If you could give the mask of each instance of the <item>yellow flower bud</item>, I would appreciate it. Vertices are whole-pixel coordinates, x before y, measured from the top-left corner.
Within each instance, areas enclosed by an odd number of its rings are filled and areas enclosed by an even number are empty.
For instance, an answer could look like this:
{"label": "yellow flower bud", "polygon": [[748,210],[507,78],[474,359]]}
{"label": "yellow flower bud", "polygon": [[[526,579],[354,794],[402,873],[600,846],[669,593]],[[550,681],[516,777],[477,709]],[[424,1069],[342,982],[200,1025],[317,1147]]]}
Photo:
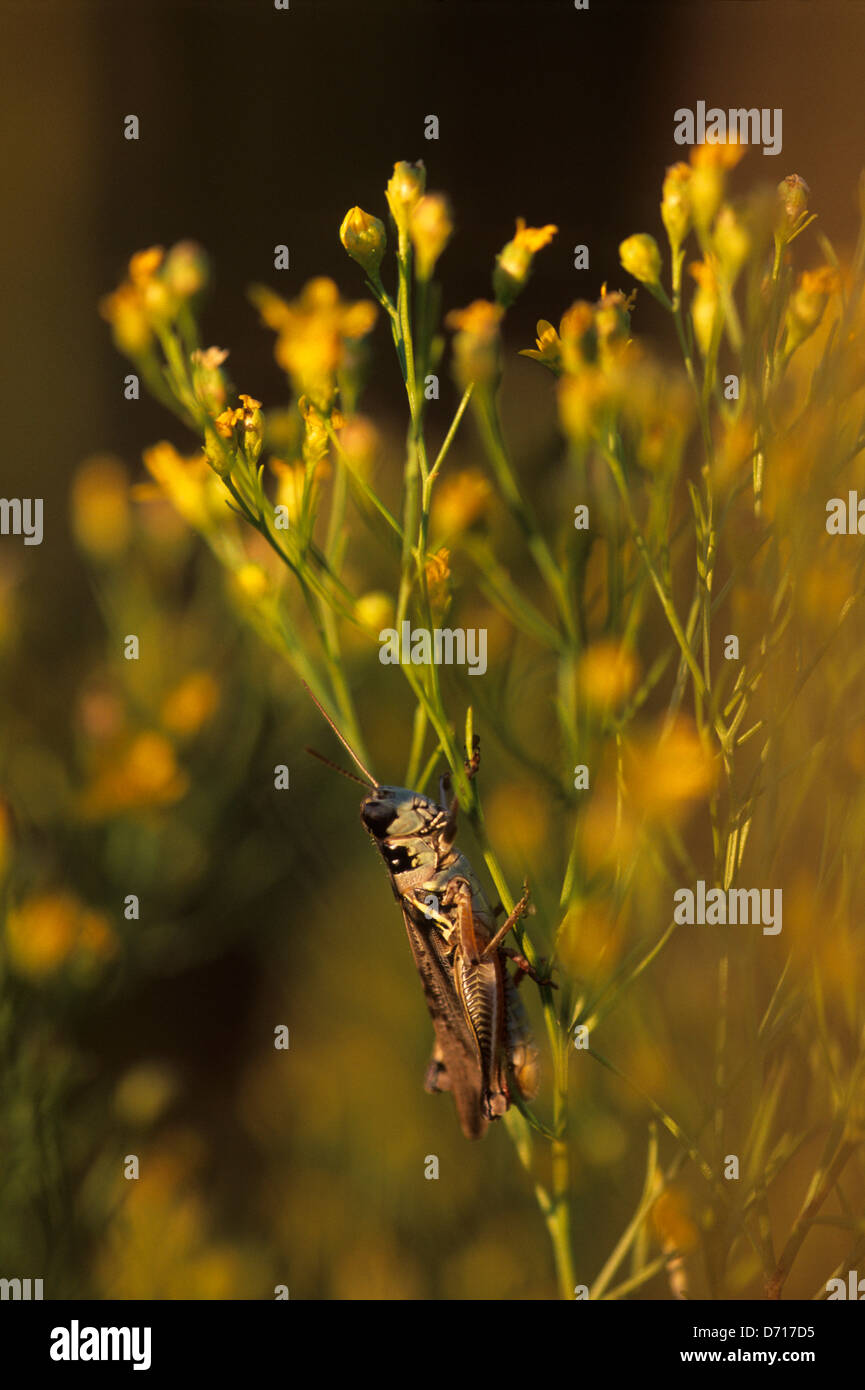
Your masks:
{"label": "yellow flower bud", "polygon": [[667,168],[663,186],[661,213],[673,253],[678,250],[690,231],[692,223],[691,196],[692,170],[688,164],[680,162]]}
{"label": "yellow flower bud", "polygon": [[430,194],[422,197],[414,207],[409,220],[409,230],[414,249],[416,272],[419,280],[428,280],[438,260],[448,243],[453,232],[453,223],[448,200],[441,194]]}
{"label": "yellow flower bud", "polygon": [[698,284],[691,306],[691,314],[696,341],[701,352],[705,358],[708,354],[714,329],[715,317],[719,299],[716,277],[713,268],[706,262],[697,262],[689,266],[689,271]]}
{"label": "yellow flower bud", "polygon": [[777,188],[780,231],[791,231],[802,214],[806,212],[810,190],[806,182],[799,176],[794,174],[786,177],[779,183]]}
{"label": "yellow flower bud", "polygon": [[204,405],[210,415],[217,416],[224,408],[227,396],[227,385],[225,377],[220,369],[229,352],[214,346],[204,350],[196,350],[191,353],[193,387],[197,397]]}
{"label": "yellow flower bud", "polygon": [[365,212],[356,205],[346,213],[340,228],[340,241],[347,252],[364,270],[373,281],[377,279],[387,243],[385,226],[381,220]]}
{"label": "yellow flower bud", "polygon": [[649,286],[658,285],[660,281],[661,255],[655,239],[650,234],[634,234],[623,241],[619,247],[620,262],[625,271],[641,282]]}
{"label": "yellow flower bud", "polygon": [[240,412],[240,421],[243,431],[244,447],[249,461],[254,465],[257,461],[261,453],[263,442],[264,424],[261,408],[261,403],[247,394],[241,394],[239,398],[242,404]]}
{"label": "yellow flower bud", "polygon": [[413,165],[403,161],[394,164],[394,172],[386,187],[386,195],[391,214],[401,238],[407,234],[410,216],[425,191],[426,174],[423,162],[419,161]]}
{"label": "yellow flower bud", "polygon": [[730,206],[724,205],[718,215],[715,228],[715,246],[720,267],[729,284],[734,282],[747,259],[751,249],[751,237],[738,216]]}
{"label": "yellow flower bud", "polygon": [[117,288],[114,292],[102,298],[99,304],[100,315],[111,324],[113,338],[118,349],[127,356],[136,357],[142,354],[150,344],[152,337],[151,325],[138,289],[131,284],[125,283]]}

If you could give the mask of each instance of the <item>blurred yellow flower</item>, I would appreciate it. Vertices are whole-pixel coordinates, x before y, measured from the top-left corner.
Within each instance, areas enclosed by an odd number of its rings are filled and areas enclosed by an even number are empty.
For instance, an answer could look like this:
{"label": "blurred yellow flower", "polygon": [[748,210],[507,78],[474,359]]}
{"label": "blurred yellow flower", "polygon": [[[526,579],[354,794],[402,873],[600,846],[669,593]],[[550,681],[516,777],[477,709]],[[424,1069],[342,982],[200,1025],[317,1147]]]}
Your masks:
{"label": "blurred yellow flower", "polygon": [[435,530],[446,537],[452,534],[469,529],[488,513],[494,494],[489,480],[478,468],[469,468],[445,477],[437,484],[432,506],[432,525]]}
{"label": "blurred yellow flower", "polygon": [[498,785],[485,799],[485,815],[490,838],[505,859],[513,865],[526,866],[544,846],[550,831],[551,809],[548,797],[533,782],[519,780]]}
{"label": "blurred yellow flower", "polygon": [[426,183],[426,172],[422,161],[412,164],[405,161],[399,161],[394,164],[394,171],[386,187],[386,199],[395,224],[401,237],[405,236],[408,230],[410,217],[425,191]]}
{"label": "blurred yellow flower", "polygon": [[80,810],[85,817],[98,818],[124,811],[166,806],[180,799],[188,791],[189,779],[177,764],[172,744],[161,734],[147,730],[138,734],[108,757],[80,797]]}
{"label": "blurred yellow flower", "polygon": [[128,270],[131,283],[139,288],[146,285],[158,271],[164,260],[164,249],[160,246],[154,246],[133,254],[129,262]]}
{"label": "blurred yellow flower", "polygon": [[336,373],[344,363],[350,342],[365,337],[374,327],[378,307],[371,301],[346,302],[341,299],[336,285],[330,278],[320,277],[307,282],[297,300],[288,303],[269,290],[258,288],[253,292],[253,298],[265,322],[278,333],[275,354],[277,362],[287,372],[298,395],[307,395],[316,408],[327,414],[332,404],[336,388]]}
{"label": "blurred yellow flower", "polygon": [[344,424],[338,434],[339,442],[353,472],[365,480],[370,480],[380,447],[380,438],[378,430],[370,419],[362,415],[352,415]]}
{"label": "blurred yellow flower", "polygon": [[485,385],[491,383],[500,371],[500,348],[499,325],[504,312],[502,307],[485,300],[476,300],[465,308],[451,311],[444,322],[457,332],[453,342],[454,370],[458,381],[464,388],[473,382]]}
{"label": "blurred yellow flower", "polygon": [[131,532],[128,474],[122,464],[110,454],[89,458],[77,469],[71,489],[71,516],[73,533],[79,545],[95,561],[110,561],[118,558],[126,550]]}
{"label": "blurred yellow flower", "polygon": [[635,808],[651,819],[680,818],[698,801],[706,798],[715,787],[719,774],[718,757],[709,751],[690,720],[682,715],[663,739],[658,732],[647,731],[626,740],[624,755],[625,782],[629,796]]}
{"label": "blurred yellow flower", "polygon": [[87,909],[73,894],[66,892],[52,892],[34,896],[10,911],[6,925],[6,941],[10,962],[16,971],[34,980],[40,980],[56,972],[73,956],[107,958],[115,953],[116,944],[108,919],[102,914]]}
{"label": "blurred yellow flower", "polygon": [[663,185],[661,209],[662,218],[672,249],[677,251],[691,229],[691,186],[692,169],[687,163],[679,162],[667,168]]}
{"label": "blurred yellow flower", "polygon": [[163,441],[144,451],[143,460],[148,470],[177,511],[193,529],[204,532],[212,530],[217,522],[228,524],[231,516],[223,502],[229,500],[230,495],[220,480],[215,477],[203,452],[183,458],[170,443]]}
{"label": "blurred yellow flower", "polygon": [[633,651],[611,638],[596,642],[585,651],[580,662],[578,677],[579,688],[587,703],[597,709],[604,710],[619,707],[633,691],[639,674],[639,665]]}
{"label": "blurred yellow flower", "polygon": [[260,565],[250,562],[240,566],[233,576],[236,587],[245,599],[252,600],[263,598],[268,592],[270,588],[270,580],[266,572]]}
{"label": "blurred yellow flower", "polygon": [[687,1194],[682,1188],[672,1187],[660,1194],[651,1209],[651,1223],[657,1240],[665,1252],[676,1250],[684,1254],[694,1251],[699,1243],[699,1232],[691,1213],[691,1203]]}
{"label": "blurred yellow flower", "polygon": [[183,679],[164,699],[161,711],[162,723],[170,732],[181,735],[195,734],[214,714],[219,704],[219,687],[213,675],[208,671],[194,671]]}
{"label": "blurred yellow flower", "polygon": [[377,636],[382,629],[391,625],[394,612],[394,603],[390,595],[379,591],[372,591],[359,597],[355,605],[355,613],[359,622]]}
{"label": "blurred yellow flower", "polygon": [[824,266],[815,270],[803,272],[788,304],[786,322],[787,333],[785,347],[789,354],[814,332],[823,315],[830,296],[837,291],[839,282],[837,273],[831,266]]}
{"label": "blurred yellow flower", "polygon": [[111,326],[115,343],[121,352],[134,357],[142,353],[150,344],[153,335],[149,317],[144,305],[140,292],[135,286],[126,283],[102,298],[99,303],[100,314]]}
{"label": "blurred yellow flower", "polygon": [[114,1095],[114,1110],[122,1122],[138,1126],[150,1126],[162,1115],[177,1093],[178,1083],[174,1072],[164,1064],[150,1062],[140,1064],[127,1070],[117,1084]]}
{"label": "blurred yellow flower", "polygon": [[571,976],[578,979],[608,974],[621,957],[625,936],[622,919],[614,916],[609,906],[599,902],[582,902],[571,905],[560,924],[556,938],[555,954],[563,969]]}
{"label": "blurred yellow flower", "polygon": [[497,303],[507,307],[513,302],[528,280],[535,254],[550,243],[559,229],[551,223],[539,228],[527,227],[524,219],[520,216],[516,221],[515,235],[504,247],[497,257],[493,277],[493,286]]}
{"label": "blurred yellow flower", "polygon": [[419,279],[427,281],[453,233],[453,222],[449,201],[441,194],[430,194],[421,198],[411,213],[409,228],[415,255],[416,271]]}

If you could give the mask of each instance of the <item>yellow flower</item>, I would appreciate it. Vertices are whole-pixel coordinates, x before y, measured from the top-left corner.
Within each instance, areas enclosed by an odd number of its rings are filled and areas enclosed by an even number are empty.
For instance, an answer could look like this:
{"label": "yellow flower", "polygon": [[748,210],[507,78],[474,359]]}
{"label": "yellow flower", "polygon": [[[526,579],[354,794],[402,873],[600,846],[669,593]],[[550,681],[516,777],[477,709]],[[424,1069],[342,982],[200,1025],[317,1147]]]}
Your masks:
{"label": "yellow flower", "polygon": [[577,371],[586,362],[593,362],[596,357],[597,343],[596,308],[585,301],[577,301],[562,315],[558,333],[549,321],[542,319],[537,322],[536,349],[521,350],[521,354],[539,361],[557,375],[565,371]]}
{"label": "yellow flower", "polygon": [[189,779],[178,767],[172,744],[161,734],[146,730],[134,736],[126,745],[106,756],[102,766],[80,798],[80,810],[87,819],[98,819],[121,812],[166,806],[180,799],[188,791]]}
{"label": "yellow flower", "polygon": [[149,283],[156,274],[162,264],[164,257],[164,249],[159,246],[154,246],[145,250],[134,253],[129,262],[129,277],[132,284],[140,288]]}
{"label": "yellow flower", "polygon": [[226,408],[214,419],[214,424],[217,434],[224,439],[232,439],[235,426],[242,420],[242,410],[238,408]]}
{"label": "yellow flower", "polygon": [[561,357],[561,344],[559,335],[553,325],[545,319],[537,321],[536,330],[536,348],[520,350],[520,355],[524,355],[536,360],[547,366],[553,371],[557,373],[562,370]]}
{"label": "yellow flower", "polygon": [[446,317],[446,324],[457,331],[453,342],[454,364],[455,373],[460,384],[464,387],[473,382],[485,385],[490,383],[500,372],[500,345],[499,326],[504,310],[501,306],[484,300],[476,300],[464,309],[451,311]]}
{"label": "yellow flower", "polygon": [[151,343],[152,335],[150,320],[138,289],[130,283],[124,283],[111,293],[100,300],[99,307],[100,314],[111,326],[115,343],[119,350],[129,356],[135,357],[144,352]]}
{"label": "yellow flower", "polygon": [[6,924],[6,937],[10,961],[16,971],[36,981],[56,972],[76,955],[86,960],[87,956],[108,957],[115,953],[116,945],[110,926],[104,915],[88,910],[72,893],[59,891],[36,895],[11,911]]}
{"label": "yellow flower", "polygon": [[181,735],[195,734],[214,714],[219,704],[219,687],[213,675],[207,671],[196,671],[184,678],[164,699],[161,710],[162,723],[170,732]]}
{"label": "yellow flower", "polygon": [[90,458],[77,469],[71,491],[71,512],[72,528],[77,542],[90,557],[98,561],[112,561],[122,555],[128,544],[131,532],[128,476],[122,464],[111,455]]}
{"label": "yellow flower", "polygon": [[214,479],[204,454],[183,458],[170,443],[164,441],[144,451],[143,458],[146,467],[177,511],[190,526],[199,531],[211,530],[218,520],[224,522],[229,513],[223,509],[217,512],[216,507],[229,495],[221,483]]}
{"label": "yellow flower", "polygon": [[507,307],[513,302],[524,287],[529,277],[535,254],[550,243],[559,229],[551,223],[539,228],[527,227],[524,218],[516,219],[516,231],[513,239],[507,243],[497,257],[493,277],[493,286],[497,303]]}
{"label": "yellow flower", "polygon": [[606,639],[597,642],[585,651],[580,664],[578,676],[579,687],[588,704],[600,710],[620,707],[633,690],[639,673],[639,666],[632,651],[617,641]]}
{"label": "yellow flower", "polygon": [[306,394],[318,410],[325,414],[330,412],[336,388],[336,373],[346,362],[351,343],[366,336],[373,328],[377,315],[377,306],[370,301],[346,302],[341,300],[336,284],[328,278],[320,277],[307,283],[298,299],[289,303],[266,290],[255,289],[253,297],[266,323],[277,331],[276,360],[288,374],[298,396]]}

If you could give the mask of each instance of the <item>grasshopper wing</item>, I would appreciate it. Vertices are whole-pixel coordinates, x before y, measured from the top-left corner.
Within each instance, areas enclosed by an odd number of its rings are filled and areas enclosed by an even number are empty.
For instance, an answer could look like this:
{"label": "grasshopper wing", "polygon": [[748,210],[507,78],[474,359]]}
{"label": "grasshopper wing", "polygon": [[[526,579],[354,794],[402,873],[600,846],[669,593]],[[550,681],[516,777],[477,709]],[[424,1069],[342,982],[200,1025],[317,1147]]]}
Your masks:
{"label": "grasshopper wing", "polygon": [[451,1090],[463,1132],[468,1139],[482,1138],[488,1123],[481,1109],[483,1083],[477,1046],[466,1022],[465,1013],[454,986],[452,968],[443,939],[437,928],[409,905],[403,905],[403,915],[410,944],[435,1032],[436,1044],[426,1080],[427,1090]]}

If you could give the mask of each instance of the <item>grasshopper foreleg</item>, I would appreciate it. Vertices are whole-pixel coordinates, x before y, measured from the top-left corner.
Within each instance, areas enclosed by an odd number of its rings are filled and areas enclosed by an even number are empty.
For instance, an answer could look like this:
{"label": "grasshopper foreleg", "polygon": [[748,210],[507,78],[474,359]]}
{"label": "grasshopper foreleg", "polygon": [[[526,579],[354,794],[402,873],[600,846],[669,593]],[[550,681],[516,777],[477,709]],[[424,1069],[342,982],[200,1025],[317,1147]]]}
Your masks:
{"label": "grasshopper foreleg", "polygon": [[483,954],[487,955],[500,948],[500,944],[516,924],[526,913],[528,909],[530,894],[527,884],[524,884],[524,890],[521,898],[505,921],[484,948]]}

